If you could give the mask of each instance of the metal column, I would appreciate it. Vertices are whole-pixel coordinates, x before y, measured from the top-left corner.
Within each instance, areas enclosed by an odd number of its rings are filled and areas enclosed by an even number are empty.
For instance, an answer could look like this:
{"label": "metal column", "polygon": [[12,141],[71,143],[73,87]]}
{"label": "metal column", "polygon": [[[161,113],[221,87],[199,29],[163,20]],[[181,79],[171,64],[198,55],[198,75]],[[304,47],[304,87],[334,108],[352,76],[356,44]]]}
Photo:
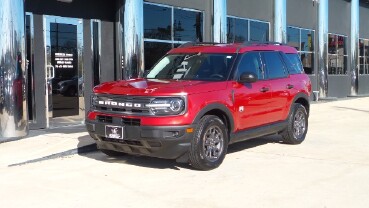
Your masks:
{"label": "metal column", "polygon": [[328,8],[329,4],[328,0],[319,0],[318,3],[318,27],[317,31],[318,33],[317,38],[317,42],[318,46],[317,49],[318,69],[317,73],[318,77],[318,81],[319,97],[322,98],[326,98],[328,94],[328,22],[329,24],[328,17]]}
{"label": "metal column", "polygon": [[213,0],[213,41],[215,42],[222,43],[226,43],[227,41],[227,0]]}
{"label": "metal column", "polygon": [[120,4],[119,15],[118,30],[119,28],[120,38],[119,36],[121,42],[120,46],[121,62],[121,73],[118,73],[118,78],[125,79],[129,79],[133,78],[142,77],[144,70],[144,47],[143,24],[143,0],[121,0]]}
{"label": "metal column", "polygon": [[287,38],[286,27],[287,27],[286,18],[287,13],[286,12],[286,0],[274,0],[274,41],[276,42],[285,43],[287,42]]}
{"label": "metal column", "polygon": [[359,26],[359,0],[351,0],[351,26],[350,41],[351,45],[350,50],[350,66],[351,86],[350,91],[353,96],[357,95],[358,94],[359,70],[359,56],[358,58],[359,50]]}
{"label": "metal column", "polygon": [[25,23],[24,0],[1,0],[0,3],[0,141],[9,138],[25,137],[28,133],[28,121],[26,99],[26,77],[25,40]]}

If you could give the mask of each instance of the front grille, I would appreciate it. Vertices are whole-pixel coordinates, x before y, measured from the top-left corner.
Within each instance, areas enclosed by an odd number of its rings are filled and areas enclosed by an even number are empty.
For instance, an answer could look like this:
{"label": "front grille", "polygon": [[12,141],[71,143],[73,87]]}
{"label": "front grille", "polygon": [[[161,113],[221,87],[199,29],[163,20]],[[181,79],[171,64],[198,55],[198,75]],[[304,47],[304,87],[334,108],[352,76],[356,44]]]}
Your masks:
{"label": "front grille", "polygon": [[95,108],[97,110],[110,112],[126,114],[145,115],[149,115],[150,113],[150,109],[145,105],[150,104],[153,98],[131,96],[103,95],[98,95],[93,101],[93,105]]}
{"label": "front grille", "polygon": [[122,124],[128,126],[140,126],[141,124],[141,120],[139,119],[126,118],[122,118]]}

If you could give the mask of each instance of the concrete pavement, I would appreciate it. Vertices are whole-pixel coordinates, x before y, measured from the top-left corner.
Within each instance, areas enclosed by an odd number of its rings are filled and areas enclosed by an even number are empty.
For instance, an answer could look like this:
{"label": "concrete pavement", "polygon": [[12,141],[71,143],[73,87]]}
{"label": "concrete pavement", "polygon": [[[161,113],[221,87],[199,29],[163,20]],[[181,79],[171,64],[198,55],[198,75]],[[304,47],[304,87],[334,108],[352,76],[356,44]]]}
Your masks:
{"label": "concrete pavement", "polygon": [[[193,170],[188,166],[171,161],[145,157],[126,156],[118,158],[111,158],[99,152],[93,152],[81,154],[72,154],[77,147],[88,146],[93,142],[80,127],[67,128],[62,130],[32,131],[30,138],[17,141],[0,144],[0,207],[164,207],[323,207],[369,207],[369,98],[356,98],[324,103],[313,104],[309,121],[309,131],[305,142],[297,146],[281,144],[279,136],[271,136],[235,144],[229,147],[229,152],[221,166],[217,169],[205,172]],[[49,157],[57,153],[67,152],[64,157]]]}

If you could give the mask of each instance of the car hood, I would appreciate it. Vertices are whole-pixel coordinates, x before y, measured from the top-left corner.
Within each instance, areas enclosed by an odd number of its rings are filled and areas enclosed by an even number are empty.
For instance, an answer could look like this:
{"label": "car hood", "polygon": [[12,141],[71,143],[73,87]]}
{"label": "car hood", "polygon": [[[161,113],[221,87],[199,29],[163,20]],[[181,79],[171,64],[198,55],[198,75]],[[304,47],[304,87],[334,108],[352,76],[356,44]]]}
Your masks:
{"label": "car hood", "polygon": [[129,95],[144,96],[160,96],[192,94],[223,90],[226,89],[226,82],[218,82],[200,81],[178,80],[169,80],[147,79],[132,79],[134,80],[122,81],[107,82],[99,85],[94,88],[94,93],[101,94]]}

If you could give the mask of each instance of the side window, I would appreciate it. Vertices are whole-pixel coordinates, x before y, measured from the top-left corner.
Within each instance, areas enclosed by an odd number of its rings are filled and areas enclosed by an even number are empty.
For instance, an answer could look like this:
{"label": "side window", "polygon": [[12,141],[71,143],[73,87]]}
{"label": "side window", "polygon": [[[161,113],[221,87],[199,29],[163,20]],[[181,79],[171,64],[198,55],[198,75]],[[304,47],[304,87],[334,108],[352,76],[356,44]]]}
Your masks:
{"label": "side window", "polygon": [[299,54],[283,54],[285,61],[289,71],[289,74],[301,74],[303,71],[303,69],[301,61],[298,55]]}
{"label": "side window", "polygon": [[279,53],[280,52],[262,52],[263,55],[269,79],[282,78],[283,78],[287,76],[287,73],[283,62]]}
{"label": "side window", "polygon": [[264,73],[260,59],[260,53],[256,52],[250,52],[243,55],[238,65],[237,76],[237,80],[241,74],[247,72],[251,72],[256,74],[259,80],[263,80],[264,78]]}

